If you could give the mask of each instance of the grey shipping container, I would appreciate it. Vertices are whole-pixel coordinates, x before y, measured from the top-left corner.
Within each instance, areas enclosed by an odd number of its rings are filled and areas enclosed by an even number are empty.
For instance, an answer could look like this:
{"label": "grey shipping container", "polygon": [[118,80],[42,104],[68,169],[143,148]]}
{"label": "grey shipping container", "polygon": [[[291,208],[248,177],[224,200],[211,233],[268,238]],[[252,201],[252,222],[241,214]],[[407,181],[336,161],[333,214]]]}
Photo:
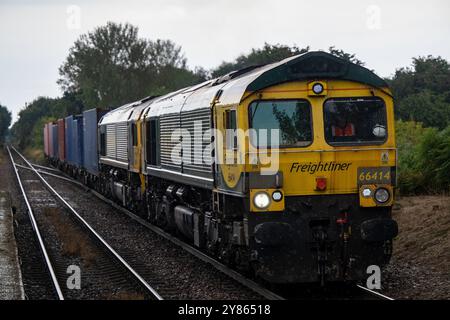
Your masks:
{"label": "grey shipping container", "polygon": [[78,116],[74,116],[72,125],[73,127],[73,140],[72,153],[73,165],[79,168],[83,167],[84,161],[84,151],[83,144],[84,146],[83,135],[83,117],[80,115],[76,115]]}

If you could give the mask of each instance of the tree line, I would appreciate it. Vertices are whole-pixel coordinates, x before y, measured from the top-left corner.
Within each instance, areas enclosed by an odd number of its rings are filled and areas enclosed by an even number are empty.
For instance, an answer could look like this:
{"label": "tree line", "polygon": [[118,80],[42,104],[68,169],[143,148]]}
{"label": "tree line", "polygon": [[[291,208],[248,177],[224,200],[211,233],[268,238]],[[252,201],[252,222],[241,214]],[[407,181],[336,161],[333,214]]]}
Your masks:
{"label": "tree line", "polygon": [[0,144],[4,144],[3,143],[8,132],[8,129],[10,125],[12,120],[11,113],[6,107],[0,104]]}
{"label": "tree line", "polygon": [[[250,66],[268,64],[298,54],[310,51],[309,46],[302,47],[279,44],[265,44],[260,48],[253,49],[248,53],[242,54],[232,61],[224,62],[210,71],[198,66],[193,70],[189,69],[181,47],[170,40],[151,40],[138,37],[138,28],[130,24],[109,23],[79,37],[71,48],[68,56],[59,69],[58,83],[64,93],[60,98],[39,97],[19,112],[19,118],[12,128],[12,133],[18,146],[23,149],[27,147],[42,148],[42,129],[45,123],[71,114],[75,114],[94,107],[112,109],[131,101],[151,95],[160,95]],[[419,160],[420,154],[426,157],[424,144],[431,144],[435,147],[443,145],[448,138],[450,114],[450,63],[441,57],[426,56],[413,58],[411,66],[397,69],[393,77],[385,80],[390,84],[395,98],[395,115],[400,121],[398,127],[399,142],[405,134],[413,134],[420,140],[415,141],[414,147],[410,146],[412,139],[406,139],[399,145],[401,157],[400,162],[400,173],[402,190],[410,193],[418,190],[408,186],[421,182],[424,186],[421,191],[433,189],[431,181],[427,186],[428,178],[413,176],[421,170],[417,165],[413,168],[412,163],[428,165],[424,159]],[[366,65],[354,55],[331,46],[328,51],[335,55],[360,65]],[[0,107],[0,138],[4,124],[2,112]],[[449,187],[449,178],[444,177],[441,185]],[[436,158],[448,161],[450,156],[443,154]],[[414,153],[415,161],[405,160],[411,158],[406,154]],[[442,142],[430,141],[431,138],[443,138]],[[435,168],[433,172],[441,172]]]}

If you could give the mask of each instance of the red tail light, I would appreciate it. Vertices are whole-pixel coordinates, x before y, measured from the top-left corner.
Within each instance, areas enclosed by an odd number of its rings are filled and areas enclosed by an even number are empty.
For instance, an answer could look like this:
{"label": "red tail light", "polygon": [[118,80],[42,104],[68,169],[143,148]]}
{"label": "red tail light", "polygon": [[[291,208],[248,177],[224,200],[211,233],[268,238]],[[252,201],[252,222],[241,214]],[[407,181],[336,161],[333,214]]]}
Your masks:
{"label": "red tail light", "polygon": [[348,213],[346,212],[341,212],[338,217],[336,221],[337,224],[341,224],[341,225],[349,223],[348,222]]}
{"label": "red tail light", "polygon": [[325,178],[316,178],[316,190],[318,191],[322,191],[326,190],[327,184],[327,179]]}

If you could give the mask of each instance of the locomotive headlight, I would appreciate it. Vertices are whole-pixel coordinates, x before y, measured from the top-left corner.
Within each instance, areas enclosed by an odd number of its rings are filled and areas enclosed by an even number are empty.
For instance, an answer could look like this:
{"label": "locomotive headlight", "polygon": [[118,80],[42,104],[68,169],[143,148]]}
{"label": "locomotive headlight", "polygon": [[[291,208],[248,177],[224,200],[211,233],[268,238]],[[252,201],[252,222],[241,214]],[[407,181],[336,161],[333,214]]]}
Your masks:
{"label": "locomotive headlight", "polygon": [[270,204],[270,200],[271,202],[269,195],[265,192],[259,192],[257,193],[256,193],[253,199],[253,202],[255,206],[259,209],[263,209],[267,208]]}
{"label": "locomotive headlight", "polygon": [[371,189],[367,188],[364,188],[362,191],[362,196],[366,198],[370,197],[372,193]]}
{"label": "locomotive headlight", "polygon": [[278,202],[282,200],[283,196],[282,192],[277,190],[272,193],[272,199],[276,202]]}
{"label": "locomotive headlight", "polygon": [[321,94],[323,92],[324,88],[322,84],[320,83],[315,83],[312,87],[313,92],[316,94]]}
{"label": "locomotive headlight", "polygon": [[380,188],[376,190],[374,194],[375,200],[380,203],[385,203],[389,200],[390,196],[390,194],[388,190],[384,188]]}

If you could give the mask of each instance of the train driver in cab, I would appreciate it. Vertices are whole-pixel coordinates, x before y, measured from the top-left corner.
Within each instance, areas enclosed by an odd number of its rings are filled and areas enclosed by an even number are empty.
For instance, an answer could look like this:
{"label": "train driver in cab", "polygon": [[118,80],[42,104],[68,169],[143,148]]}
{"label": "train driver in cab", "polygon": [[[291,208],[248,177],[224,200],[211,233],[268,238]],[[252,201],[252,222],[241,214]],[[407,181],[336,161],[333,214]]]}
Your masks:
{"label": "train driver in cab", "polygon": [[349,137],[355,136],[355,127],[353,123],[347,119],[343,117],[338,116],[334,122],[331,129],[332,129],[332,136],[335,137]]}

